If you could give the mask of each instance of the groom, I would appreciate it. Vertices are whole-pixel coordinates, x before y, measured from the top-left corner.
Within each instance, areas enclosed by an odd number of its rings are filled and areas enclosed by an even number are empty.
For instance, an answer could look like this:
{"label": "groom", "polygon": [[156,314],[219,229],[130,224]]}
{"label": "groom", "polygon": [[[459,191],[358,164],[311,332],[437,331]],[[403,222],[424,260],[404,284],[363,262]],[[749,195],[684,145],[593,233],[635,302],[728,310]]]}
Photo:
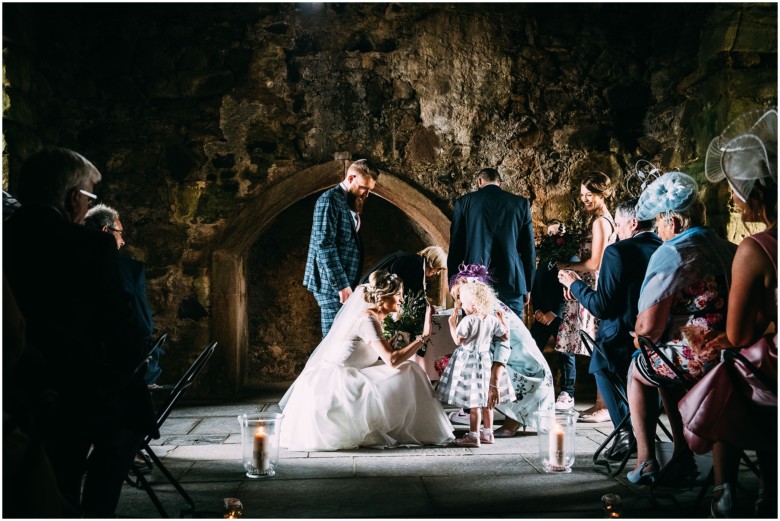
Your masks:
{"label": "groom", "polygon": [[358,233],[363,205],[370,192],[375,186],[379,173],[364,159],[360,159],[350,165],[342,182],[325,192],[317,199],[314,210],[313,222],[303,283],[313,294],[321,310],[321,322],[323,338],[327,334],[341,305],[348,299],[357,284],[363,268],[363,255],[362,244]]}

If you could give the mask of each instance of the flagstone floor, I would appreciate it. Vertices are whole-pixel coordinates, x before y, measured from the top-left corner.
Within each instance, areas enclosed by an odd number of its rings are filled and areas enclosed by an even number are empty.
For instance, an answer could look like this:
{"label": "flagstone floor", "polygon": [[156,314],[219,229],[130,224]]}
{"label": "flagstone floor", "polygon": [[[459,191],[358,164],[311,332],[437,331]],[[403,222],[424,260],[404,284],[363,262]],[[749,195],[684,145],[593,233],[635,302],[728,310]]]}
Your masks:
{"label": "flagstone floor", "polygon": [[[539,463],[537,434],[531,430],[480,448],[431,448],[365,449],[330,452],[289,452],[282,448],[276,477],[257,479],[246,478],[242,465],[239,414],[266,411],[277,411],[281,393],[274,391],[224,404],[192,403],[179,406],[164,423],[160,440],[154,440],[152,448],[195,501],[195,513],[184,511],[186,504],[157,468],[148,478],[170,517],[223,517],[223,498],[238,497],[244,506],[243,518],[406,518],[413,517],[478,518],[603,518],[601,497],[610,492],[622,498],[622,517],[635,518],[707,517],[711,490],[700,507],[694,508],[698,489],[665,490],[655,499],[646,488],[629,485],[624,473],[614,478],[595,468],[590,457],[612,428],[610,423],[578,424],[576,440],[577,459],[570,474],[546,474]],[[120,517],[155,518],[162,517],[144,490],[125,484],[117,513]],[[742,468],[741,479],[746,489],[736,499],[741,512],[749,516],[757,484],[751,472]],[[706,459],[699,460],[702,479],[710,469]],[[578,403],[578,410],[593,404]]]}

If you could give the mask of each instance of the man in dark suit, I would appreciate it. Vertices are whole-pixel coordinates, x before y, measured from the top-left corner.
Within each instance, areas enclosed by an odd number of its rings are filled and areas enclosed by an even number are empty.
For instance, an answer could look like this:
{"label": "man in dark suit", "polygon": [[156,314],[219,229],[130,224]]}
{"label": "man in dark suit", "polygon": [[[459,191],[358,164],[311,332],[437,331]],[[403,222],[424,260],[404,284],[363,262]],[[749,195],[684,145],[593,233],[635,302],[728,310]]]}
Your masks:
{"label": "man in dark suit", "polygon": [[457,273],[461,263],[486,265],[494,279],[494,287],[500,300],[508,306],[522,319],[536,269],[536,254],[529,202],[526,198],[501,190],[501,178],[497,170],[486,167],[477,174],[478,190],[459,198],[455,203],[450,234],[450,247],[448,257],[448,274]]}
{"label": "man in dark suit", "polygon": [[352,293],[352,288],[357,285],[363,268],[363,255],[362,244],[359,236],[360,220],[363,205],[370,192],[375,186],[379,172],[371,167],[365,159],[354,161],[347,170],[344,180],[336,186],[323,193],[316,201],[307,259],[303,283],[313,294],[321,310],[321,321],[323,337],[327,334],[339,309]]}
{"label": "man in dark suit", "polygon": [[[640,291],[650,257],[663,242],[653,231],[654,221],[637,221],[635,208],[638,199],[631,199],[617,206],[615,219],[619,241],[607,247],[604,252],[596,291],[590,288],[571,270],[559,271],[559,280],[588,311],[601,321],[595,339],[596,347],[590,362],[589,371],[594,376],[615,427],[629,412],[628,407],[621,401],[609,382],[608,374],[617,375],[624,383],[634,349],[632,332],[636,321]],[[622,460],[628,450],[633,437],[630,424],[621,431],[606,455],[609,459]]]}
{"label": "man in dark suit", "polygon": [[[120,272],[123,288],[131,299],[138,333],[145,339],[145,347],[150,348],[154,345],[155,340],[151,338],[154,328],[153,316],[147,296],[145,269],[143,263],[123,254],[118,255]],[[118,251],[125,245],[125,232],[119,214],[115,209],[104,204],[98,204],[88,211],[84,221],[84,226],[110,234],[115,240]],[[159,365],[159,359],[163,352],[161,347],[157,347],[150,355],[144,379],[150,387],[155,383],[161,372]]]}
{"label": "man in dark suit", "polygon": [[[140,375],[133,376],[133,371],[142,358],[142,340],[134,331],[132,325],[133,310],[121,287],[115,240],[108,235],[81,226],[90,202],[96,198],[92,192],[101,175],[94,165],[77,153],[63,149],[41,151],[29,158],[21,168],[17,195],[23,206],[4,224],[3,247],[4,272],[26,323],[26,343],[41,354],[41,362],[29,368],[28,383],[53,389],[55,400],[35,404],[38,421],[44,426],[41,433],[61,493],[76,515],[91,517],[113,517],[123,483],[135,450],[133,432],[156,432],[151,399]],[[82,477],[86,471],[83,496],[81,491]],[[90,445],[94,450],[87,461]]]}

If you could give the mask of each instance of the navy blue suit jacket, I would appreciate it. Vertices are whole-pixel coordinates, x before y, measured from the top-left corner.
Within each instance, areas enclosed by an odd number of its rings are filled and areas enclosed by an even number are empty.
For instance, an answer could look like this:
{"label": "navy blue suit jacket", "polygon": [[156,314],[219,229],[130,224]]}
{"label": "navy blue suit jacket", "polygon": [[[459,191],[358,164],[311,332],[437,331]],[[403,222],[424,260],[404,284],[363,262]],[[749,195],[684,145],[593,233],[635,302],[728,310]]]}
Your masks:
{"label": "navy blue suit jacket", "polygon": [[143,263],[125,255],[119,253],[118,257],[120,273],[123,289],[128,296],[129,294],[135,313],[135,321],[139,332],[143,338],[148,338],[152,333],[154,329],[153,315],[147,298],[146,277]]}
{"label": "navy blue suit jacket", "polygon": [[456,275],[459,263],[482,264],[488,267],[495,279],[494,287],[499,294],[504,293],[520,296],[530,293],[536,267],[536,254],[529,202],[526,198],[505,191],[496,185],[489,184],[476,191],[459,198],[455,203],[450,238],[450,248],[448,254],[448,276]]}
{"label": "navy blue suit jacket", "polygon": [[634,328],[638,312],[638,303],[641,287],[650,258],[663,241],[653,232],[643,232],[629,239],[619,241],[607,247],[604,252],[598,278],[597,289],[593,290],[581,281],[575,281],[570,288],[573,295],[591,314],[600,319],[595,341],[601,349],[597,350],[592,357],[589,368],[590,374],[608,367],[611,372],[622,373],[627,370],[634,347],[630,333]]}

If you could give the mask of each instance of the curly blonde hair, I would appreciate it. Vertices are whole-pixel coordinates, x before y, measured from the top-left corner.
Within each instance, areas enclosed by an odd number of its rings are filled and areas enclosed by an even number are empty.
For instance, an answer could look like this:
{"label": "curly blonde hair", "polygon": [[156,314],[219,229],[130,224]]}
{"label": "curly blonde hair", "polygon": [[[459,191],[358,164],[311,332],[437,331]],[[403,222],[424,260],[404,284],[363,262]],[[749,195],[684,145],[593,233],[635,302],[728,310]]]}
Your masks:
{"label": "curly blonde hair", "polygon": [[476,281],[471,282],[466,282],[459,284],[461,299],[464,291],[470,292],[473,298],[476,311],[481,315],[492,315],[497,307],[497,298],[494,290],[488,285],[482,282]]}
{"label": "curly blonde hair", "polygon": [[373,272],[369,277],[369,281],[366,287],[363,297],[366,302],[370,304],[378,304],[385,299],[403,290],[403,284],[401,278],[397,275],[384,269]]}

